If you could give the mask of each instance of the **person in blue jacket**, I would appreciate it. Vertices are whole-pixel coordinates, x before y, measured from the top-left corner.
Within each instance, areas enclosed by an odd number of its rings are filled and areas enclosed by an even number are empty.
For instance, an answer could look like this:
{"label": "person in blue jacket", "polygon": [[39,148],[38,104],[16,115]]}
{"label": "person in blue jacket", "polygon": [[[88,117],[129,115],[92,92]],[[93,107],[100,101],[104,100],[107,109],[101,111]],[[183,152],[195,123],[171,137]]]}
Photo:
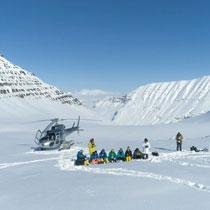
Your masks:
{"label": "person in blue jacket", "polygon": [[117,154],[117,160],[120,161],[125,161],[125,154],[122,148],[120,148]]}
{"label": "person in blue jacket", "polygon": [[77,165],[88,165],[89,163],[88,159],[86,155],[84,155],[83,150],[79,150],[81,151],[78,151],[77,155],[77,159],[75,163]]}
{"label": "person in blue jacket", "polygon": [[106,151],[105,153],[105,149],[102,149],[100,153],[99,152],[99,156],[101,163],[108,163],[108,157]]}
{"label": "person in blue jacket", "polygon": [[97,151],[94,151],[90,157],[90,163],[95,164],[99,164],[100,163],[100,159]]}
{"label": "person in blue jacket", "polygon": [[117,156],[113,148],[109,153],[108,158],[109,162],[116,162],[117,158],[116,160]]}

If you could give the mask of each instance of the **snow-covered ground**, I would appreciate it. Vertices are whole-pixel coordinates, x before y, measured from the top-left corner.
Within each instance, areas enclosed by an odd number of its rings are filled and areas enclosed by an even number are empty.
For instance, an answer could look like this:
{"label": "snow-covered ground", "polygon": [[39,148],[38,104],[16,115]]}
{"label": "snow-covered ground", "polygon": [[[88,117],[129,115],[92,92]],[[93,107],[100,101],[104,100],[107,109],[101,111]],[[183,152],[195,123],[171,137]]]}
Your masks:
{"label": "snow-covered ground", "polygon": [[[0,122],[0,137],[1,141],[0,154],[0,205],[1,209],[13,210],[47,210],[60,210],[89,209],[94,210],[99,209],[103,210],[112,209],[130,210],[135,209],[167,210],[184,209],[190,210],[195,209],[209,210],[210,206],[210,181],[209,177],[210,171],[210,153],[206,152],[194,153],[189,151],[189,146],[194,145],[201,148],[210,146],[210,122],[209,114],[177,124],[147,126],[107,126],[94,123],[81,122],[81,127],[85,130],[78,135],[74,134],[68,138],[73,139],[78,143],[70,150],[59,152],[55,151],[43,152],[33,152],[30,147],[34,146],[33,140],[36,130],[43,127],[46,123],[32,124],[18,124],[15,122]],[[134,161],[130,162],[91,166],[87,167],[75,167],[72,160],[80,148],[84,148],[87,152],[87,145],[88,141],[91,137],[95,137],[98,150],[104,148],[108,151],[113,147],[116,151],[120,147],[126,148],[129,144],[133,150],[137,147],[141,147],[144,137],[149,137],[152,147],[151,151],[159,151],[160,157],[151,157],[147,160]],[[184,134],[184,152],[175,152],[175,144],[174,135],[179,131]]]}

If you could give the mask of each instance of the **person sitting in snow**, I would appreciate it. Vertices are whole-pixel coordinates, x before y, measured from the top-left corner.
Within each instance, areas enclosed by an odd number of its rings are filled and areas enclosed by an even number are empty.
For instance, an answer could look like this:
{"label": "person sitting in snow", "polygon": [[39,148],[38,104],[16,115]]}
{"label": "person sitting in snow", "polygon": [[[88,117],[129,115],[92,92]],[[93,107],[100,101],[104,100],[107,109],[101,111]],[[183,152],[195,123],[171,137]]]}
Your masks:
{"label": "person sitting in snow", "polygon": [[88,146],[90,157],[92,154],[92,153],[96,151],[96,146],[94,138],[90,139],[90,140],[88,144]]}
{"label": "person sitting in snow", "polygon": [[137,148],[134,150],[133,157],[133,159],[144,159],[144,154],[139,150],[141,149]]}
{"label": "person sitting in snow", "polygon": [[149,156],[150,150],[150,144],[147,138],[144,139],[143,148],[143,153],[145,154],[145,158],[146,160]]}
{"label": "person sitting in snow", "polygon": [[78,151],[77,155],[77,159],[75,163],[77,165],[89,165],[89,161],[86,155],[84,155],[83,150],[79,150],[81,151]]}
{"label": "person sitting in snow", "polygon": [[109,153],[108,158],[109,162],[116,162],[116,159],[117,157],[115,152],[113,148]]}
{"label": "person sitting in snow", "polygon": [[125,161],[125,154],[122,148],[120,148],[117,154],[117,161]]}
{"label": "person sitting in snow", "polygon": [[125,160],[127,161],[131,161],[132,159],[132,151],[131,151],[129,146],[128,146],[126,151],[125,154]]}
{"label": "person sitting in snow", "polygon": [[94,151],[91,155],[90,158],[90,162],[93,164],[98,164],[100,161],[99,156],[97,152],[98,151]]}
{"label": "person sitting in snow", "polygon": [[102,149],[100,153],[99,152],[99,156],[101,163],[108,163],[108,159],[107,154],[105,151],[105,149]]}
{"label": "person sitting in snow", "polygon": [[183,136],[179,131],[176,136],[177,150],[178,151],[182,151],[182,148]]}

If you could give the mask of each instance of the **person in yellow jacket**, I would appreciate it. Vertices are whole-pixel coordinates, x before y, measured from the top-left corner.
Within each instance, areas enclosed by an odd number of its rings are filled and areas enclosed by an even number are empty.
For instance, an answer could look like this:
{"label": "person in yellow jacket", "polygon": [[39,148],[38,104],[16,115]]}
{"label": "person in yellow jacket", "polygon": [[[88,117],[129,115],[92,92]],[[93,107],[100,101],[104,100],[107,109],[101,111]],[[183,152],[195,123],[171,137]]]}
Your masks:
{"label": "person in yellow jacket", "polygon": [[92,153],[96,151],[96,145],[94,139],[93,138],[89,140],[91,141],[88,143],[88,147],[90,156],[92,155]]}

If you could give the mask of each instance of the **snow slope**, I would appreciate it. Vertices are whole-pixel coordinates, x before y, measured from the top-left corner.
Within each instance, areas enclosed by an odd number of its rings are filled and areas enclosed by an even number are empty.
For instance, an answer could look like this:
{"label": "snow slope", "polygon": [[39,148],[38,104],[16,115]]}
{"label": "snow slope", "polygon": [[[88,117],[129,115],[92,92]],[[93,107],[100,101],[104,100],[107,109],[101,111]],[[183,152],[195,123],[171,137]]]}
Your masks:
{"label": "snow slope", "polygon": [[96,104],[96,111],[99,110],[99,114],[102,108],[104,111],[103,115],[112,116],[108,118],[113,120],[114,124],[121,125],[145,125],[163,123],[177,122],[185,119],[191,117],[199,115],[206,112],[210,111],[210,76],[206,76],[201,78],[187,81],[183,81],[167,82],[150,84],[143,86],[141,86],[127,95],[128,99],[125,103],[119,105],[115,103],[113,103],[108,99],[102,100]]}
{"label": "snow slope", "polygon": [[6,59],[0,55],[0,108],[1,110],[0,115],[1,119],[5,119],[22,120],[23,118],[27,120],[36,119],[59,117],[78,117],[79,114],[82,117],[94,117],[93,112],[84,107],[78,99],[74,97],[69,93],[65,93],[57,88],[44,82],[37,77],[31,72],[27,71],[20,67],[13,64]]}
{"label": "snow slope", "polygon": [[7,121],[12,120],[16,121],[20,121],[20,122],[24,120],[26,122],[43,119],[62,118],[78,118],[79,115],[83,118],[99,119],[93,112],[86,108],[82,106],[79,106],[75,104],[70,105],[68,104],[62,104],[56,101],[49,101],[51,100],[41,98],[37,100],[37,99],[32,97],[28,97],[23,99],[18,97],[16,98],[6,98],[0,99],[0,106],[1,110],[0,114],[1,120]]}

